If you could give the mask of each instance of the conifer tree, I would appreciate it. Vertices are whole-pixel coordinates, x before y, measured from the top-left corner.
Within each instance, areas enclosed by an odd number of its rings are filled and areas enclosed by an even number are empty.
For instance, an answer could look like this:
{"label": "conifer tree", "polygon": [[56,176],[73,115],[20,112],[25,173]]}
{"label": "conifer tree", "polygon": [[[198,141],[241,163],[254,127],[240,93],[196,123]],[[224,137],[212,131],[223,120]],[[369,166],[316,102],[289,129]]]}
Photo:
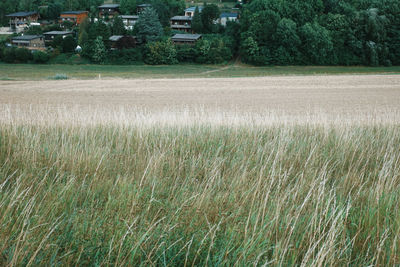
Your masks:
{"label": "conifer tree", "polygon": [[203,31],[203,25],[199,10],[199,9],[200,8],[196,7],[192,20],[192,28],[194,32],[198,33],[202,33]]}
{"label": "conifer tree", "polygon": [[123,14],[127,15],[131,15],[135,13],[136,11],[137,4],[136,0],[121,0],[120,3],[120,9],[122,13]]}
{"label": "conifer tree", "polygon": [[159,40],[163,34],[163,31],[162,26],[159,20],[157,12],[152,8],[146,8],[139,16],[139,18],[136,24],[138,35],[138,37],[142,39],[142,41],[147,42],[145,41],[150,41],[150,42]]}
{"label": "conifer tree", "polygon": [[102,64],[104,61],[106,57],[106,48],[103,42],[103,38],[100,36],[98,36],[95,41],[94,44],[94,49],[92,59],[94,62]]}
{"label": "conifer tree", "polygon": [[115,16],[112,26],[112,34],[115,35],[124,35],[125,33],[125,28],[121,17],[117,16],[116,18]]}

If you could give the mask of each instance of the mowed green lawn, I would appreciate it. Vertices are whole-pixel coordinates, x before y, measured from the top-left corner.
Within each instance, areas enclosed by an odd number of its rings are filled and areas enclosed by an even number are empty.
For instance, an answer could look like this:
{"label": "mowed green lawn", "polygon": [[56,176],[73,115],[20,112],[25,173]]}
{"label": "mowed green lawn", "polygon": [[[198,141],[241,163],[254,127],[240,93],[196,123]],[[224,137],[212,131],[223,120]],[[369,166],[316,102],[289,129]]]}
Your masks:
{"label": "mowed green lawn", "polygon": [[308,66],[263,67],[257,67],[240,64],[224,65],[205,65],[187,64],[154,66],[144,65],[55,65],[51,64],[47,65],[21,64],[0,64],[0,80],[37,80],[50,79],[58,74],[66,74],[68,78],[75,79],[119,78],[147,79],[156,78],[191,78],[224,77],[253,77],[277,75],[316,75],[339,74],[400,74],[400,66],[392,67],[364,67]]}

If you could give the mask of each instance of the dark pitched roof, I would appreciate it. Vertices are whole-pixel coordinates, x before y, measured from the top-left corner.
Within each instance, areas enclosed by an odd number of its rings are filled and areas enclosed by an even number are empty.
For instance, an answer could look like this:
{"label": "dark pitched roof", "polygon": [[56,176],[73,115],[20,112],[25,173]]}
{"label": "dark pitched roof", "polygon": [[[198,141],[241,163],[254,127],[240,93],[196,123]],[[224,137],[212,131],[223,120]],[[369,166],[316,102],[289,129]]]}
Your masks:
{"label": "dark pitched roof", "polygon": [[238,14],[236,13],[221,13],[220,18],[229,18],[227,17],[231,18],[234,17],[232,18],[237,18],[238,16]]}
{"label": "dark pitched roof", "polygon": [[109,40],[112,41],[118,41],[124,36],[120,35],[114,35],[110,37]]}
{"label": "dark pitched roof", "polygon": [[121,6],[118,4],[105,4],[98,7],[99,8],[118,8]]}
{"label": "dark pitched roof", "polygon": [[41,35],[23,35],[25,36],[20,36],[12,38],[13,41],[28,41],[33,40],[39,38],[43,38],[43,36]]}
{"label": "dark pitched roof", "polygon": [[175,16],[170,19],[172,20],[176,20],[185,21],[192,20],[192,17],[186,16]]}
{"label": "dark pitched roof", "polygon": [[202,35],[198,34],[176,34],[172,37],[172,41],[196,41],[202,37]]}
{"label": "dark pitched roof", "polygon": [[140,17],[136,15],[121,15],[119,16],[123,19],[137,19]]}
{"label": "dark pitched roof", "polygon": [[25,17],[33,15],[38,14],[38,12],[32,11],[28,12],[19,12],[6,15],[6,17]]}
{"label": "dark pitched roof", "polygon": [[60,35],[73,34],[73,32],[69,31],[52,31],[43,33],[45,35]]}
{"label": "dark pitched roof", "polygon": [[78,15],[84,13],[88,13],[88,11],[64,11],[66,12],[62,12],[61,15]]}
{"label": "dark pitched roof", "polygon": [[132,38],[136,40],[134,41],[138,41],[136,39],[136,36],[130,35],[114,35],[110,37],[109,40],[110,41],[116,42],[123,38]]}
{"label": "dark pitched roof", "polygon": [[[197,7],[190,7],[186,9],[185,8],[185,12],[194,12],[196,8]],[[198,6],[199,10],[199,12],[201,12],[203,8],[202,6]]]}

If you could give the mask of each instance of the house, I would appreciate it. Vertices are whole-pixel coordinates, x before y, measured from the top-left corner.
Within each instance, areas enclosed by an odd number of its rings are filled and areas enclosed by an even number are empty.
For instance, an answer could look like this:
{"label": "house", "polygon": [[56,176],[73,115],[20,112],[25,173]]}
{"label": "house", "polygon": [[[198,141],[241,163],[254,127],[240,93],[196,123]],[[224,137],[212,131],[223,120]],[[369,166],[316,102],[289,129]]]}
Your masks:
{"label": "house", "polygon": [[64,22],[65,21],[70,21],[74,23],[76,25],[80,25],[88,16],[89,12],[87,11],[65,11],[67,12],[62,12],[60,15],[60,23]]}
{"label": "house", "polygon": [[122,15],[120,16],[124,24],[126,30],[132,30],[134,25],[135,25],[139,17],[140,16],[134,15]]}
{"label": "house", "polygon": [[139,14],[144,11],[144,9],[148,8],[152,6],[151,4],[139,4],[141,5],[137,5],[137,14]]}
{"label": "house", "polygon": [[20,36],[12,38],[11,44],[19,48],[25,48],[31,50],[46,50],[45,46],[44,37],[41,35],[23,35],[25,36]]}
{"label": "house", "polygon": [[228,21],[232,21],[234,22],[238,21],[238,13],[221,13],[219,20],[219,22],[222,26],[226,26],[226,25]]}
{"label": "house", "polygon": [[109,38],[109,42],[110,44],[111,50],[116,50],[134,48],[138,42],[137,43],[137,39],[135,36],[125,35],[126,36],[118,35],[114,35]]}
{"label": "house", "polygon": [[103,18],[110,17],[118,16],[120,11],[119,9],[120,5],[118,4],[105,4],[98,7],[99,11],[99,17],[105,19]]}
{"label": "house", "polygon": [[61,36],[63,39],[67,37],[68,36],[73,36],[73,32],[69,31],[51,31],[43,34],[44,36],[45,43],[48,44],[52,43],[53,41],[57,36]]}
{"label": "house", "polygon": [[174,30],[178,30],[188,32],[192,32],[191,24],[192,20],[192,17],[186,16],[175,16],[170,19],[171,27]]}
{"label": "house", "polygon": [[202,38],[202,35],[198,34],[175,34],[171,39],[174,44],[186,44],[193,45],[199,40]]}
{"label": "house", "polygon": [[29,23],[33,22],[37,22],[39,18],[39,13],[37,12],[32,11],[30,12],[19,12],[6,15],[10,20],[9,23],[10,24],[10,28],[24,27],[28,25]]}
{"label": "house", "polygon": [[[195,16],[194,15],[196,7],[190,7],[186,9],[185,10],[185,16],[191,17]],[[203,9],[203,7],[201,6],[197,7],[199,8],[199,12],[201,13]]]}

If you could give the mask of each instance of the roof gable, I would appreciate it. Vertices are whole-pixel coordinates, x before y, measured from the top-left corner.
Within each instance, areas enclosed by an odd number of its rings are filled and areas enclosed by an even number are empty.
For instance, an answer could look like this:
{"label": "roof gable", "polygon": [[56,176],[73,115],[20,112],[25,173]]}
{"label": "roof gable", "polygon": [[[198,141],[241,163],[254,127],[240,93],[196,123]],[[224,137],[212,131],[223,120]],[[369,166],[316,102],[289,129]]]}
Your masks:
{"label": "roof gable", "polygon": [[63,12],[59,15],[80,15],[78,14],[88,13],[88,11],[66,11],[64,12]]}
{"label": "roof gable", "polygon": [[203,36],[200,34],[175,34],[172,38],[173,41],[195,41],[201,38]]}
{"label": "roof gable", "polygon": [[35,15],[39,13],[34,11],[30,11],[28,12],[18,12],[6,15],[6,17],[25,17]]}
{"label": "roof gable", "polygon": [[[190,7],[186,9],[185,8],[185,12],[195,12],[196,7]],[[203,7],[202,6],[198,6],[199,10],[200,13],[203,9]]]}
{"label": "roof gable", "polygon": [[238,16],[238,14],[236,13],[221,13],[220,18],[237,18]]}
{"label": "roof gable", "polygon": [[69,31],[52,31],[43,33],[45,35],[62,35],[73,34],[73,32]]}
{"label": "roof gable", "polygon": [[13,42],[14,40],[17,41],[27,41],[36,39],[40,38],[44,38],[43,37],[42,35],[23,35],[25,36],[20,36],[12,38]]}
{"label": "roof gable", "polygon": [[170,19],[172,20],[176,20],[187,21],[191,21],[192,19],[192,17],[186,16],[175,16]]}
{"label": "roof gable", "polygon": [[120,5],[118,4],[105,4],[98,7],[99,8],[108,8],[115,9],[120,7]]}

